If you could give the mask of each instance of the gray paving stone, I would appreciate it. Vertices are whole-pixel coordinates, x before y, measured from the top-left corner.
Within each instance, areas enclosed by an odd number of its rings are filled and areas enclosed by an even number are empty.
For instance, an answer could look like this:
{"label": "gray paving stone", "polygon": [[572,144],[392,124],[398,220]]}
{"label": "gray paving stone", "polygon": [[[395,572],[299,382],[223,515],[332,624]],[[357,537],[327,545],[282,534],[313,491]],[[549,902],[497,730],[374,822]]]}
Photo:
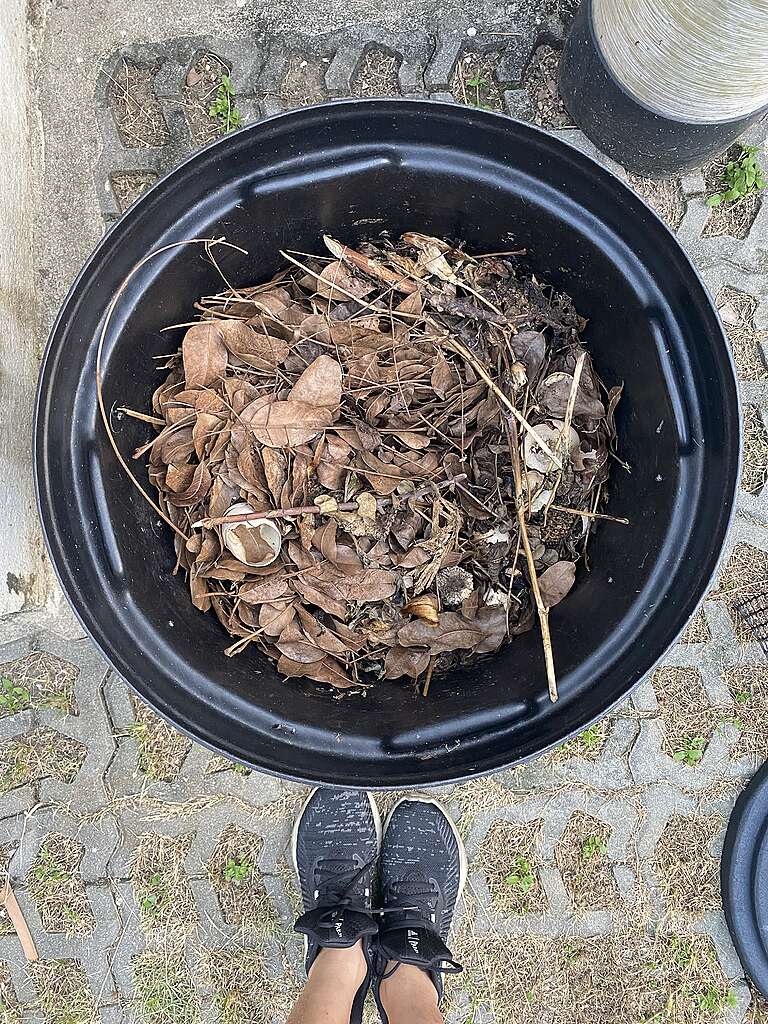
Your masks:
{"label": "gray paving stone", "polygon": [[122,924],[122,928],[111,954],[111,970],[120,996],[127,1002],[134,997],[133,959],[146,949],[146,941],[139,922],[139,912],[132,886],[128,881],[113,882],[115,901]]}

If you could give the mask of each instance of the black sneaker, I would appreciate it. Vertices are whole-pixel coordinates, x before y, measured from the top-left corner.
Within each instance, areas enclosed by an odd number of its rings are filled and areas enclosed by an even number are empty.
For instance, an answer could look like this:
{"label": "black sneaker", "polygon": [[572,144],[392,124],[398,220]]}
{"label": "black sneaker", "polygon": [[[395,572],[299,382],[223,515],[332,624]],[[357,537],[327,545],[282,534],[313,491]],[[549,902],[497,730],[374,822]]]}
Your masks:
{"label": "black sneaker", "polygon": [[380,1002],[379,989],[390,961],[416,966],[429,974],[441,1000],[443,992],[443,974],[461,972],[461,966],[454,961],[447,942],[456,906],[466,880],[467,864],[463,844],[454,824],[436,801],[406,797],[395,806],[386,823],[380,865],[382,911],[374,973],[374,993],[383,1022],[387,1024],[387,1017]]}
{"label": "black sneaker", "polygon": [[320,788],[312,793],[303,806],[293,830],[293,856],[305,911],[295,923],[295,931],[305,936],[305,965],[307,974],[322,947],[347,948],[361,940],[369,971],[354,1001],[350,1024],[358,1024],[362,1017],[362,1008],[370,983],[373,958],[372,938],[379,929],[372,912],[373,880],[381,843],[381,823],[378,811],[370,795],[362,791],[335,790]]}

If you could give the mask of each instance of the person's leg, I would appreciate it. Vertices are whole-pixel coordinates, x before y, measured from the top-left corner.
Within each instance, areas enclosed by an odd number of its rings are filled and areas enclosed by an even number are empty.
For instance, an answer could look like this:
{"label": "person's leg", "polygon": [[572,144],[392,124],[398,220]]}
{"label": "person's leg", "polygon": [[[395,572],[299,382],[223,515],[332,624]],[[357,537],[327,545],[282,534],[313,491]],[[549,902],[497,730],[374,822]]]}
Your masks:
{"label": "person's leg", "polygon": [[307,983],[288,1019],[288,1024],[360,1024],[362,1007],[369,985],[373,957],[372,938],[379,930],[372,911],[372,879],[380,848],[381,828],[377,810],[371,798],[365,792],[318,789],[313,792],[300,813],[293,833],[293,853],[304,909],[294,929],[305,936]]}
{"label": "person's leg", "polygon": [[384,1024],[443,1024],[438,1005],[443,993],[443,975],[461,970],[447,946],[455,909],[466,879],[466,858],[460,837],[449,817],[436,801],[406,799],[397,804],[389,818],[383,839],[380,866],[383,912],[380,926],[374,975],[374,992]]}
{"label": "person's leg", "polygon": [[307,982],[288,1019],[287,1024],[349,1024],[354,1000],[368,973],[368,965],[362,950],[361,942],[350,948],[321,948],[309,971]]}
{"label": "person's leg", "polygon": [[[411,965],[400,964],[394,974],[380,982],[379,989],[379,997],[390,1024],[443,1024],[443,1017],[438,1008],[438,992],[429,975],[423,970]],[[391,971],[397,966],[395,962],[390,961],[386,971]]]}

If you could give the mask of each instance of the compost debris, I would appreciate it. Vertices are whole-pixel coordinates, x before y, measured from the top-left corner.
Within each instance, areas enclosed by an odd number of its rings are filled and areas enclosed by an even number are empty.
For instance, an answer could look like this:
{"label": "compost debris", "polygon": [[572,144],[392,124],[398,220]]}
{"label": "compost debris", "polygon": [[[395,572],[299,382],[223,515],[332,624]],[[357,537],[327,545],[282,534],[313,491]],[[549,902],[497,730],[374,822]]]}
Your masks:
{"label": "compost debris", "polygon": [[385,238],[353,248],[326,236],[327,257],[282,253],[286,266],[271,281],[199,299],[200,322],[188,327],[179,352],[167,358],[167,377],[153,395],[153,415],[132,412],[159,430],[134,456],[149,458],[148,472],[164,516],[173,527],[178,569],[187,572],[192,603],[202,612],[212,611],[234,640],[225,653],[235,655],[255,643],[286,677],[305,677],[341,690],[405,676],[417,681],[426,696],[432,677],[482,658],[540,623],[550,697],[558,697],[548,614],[572,589],[591,534],[600,514],[617,439],[613,416],[623,388],[603,385],[579,336],[586,325],[569,298],[525,271],[522,252],[472,256],[461,245],[410,231],[395,242]]}

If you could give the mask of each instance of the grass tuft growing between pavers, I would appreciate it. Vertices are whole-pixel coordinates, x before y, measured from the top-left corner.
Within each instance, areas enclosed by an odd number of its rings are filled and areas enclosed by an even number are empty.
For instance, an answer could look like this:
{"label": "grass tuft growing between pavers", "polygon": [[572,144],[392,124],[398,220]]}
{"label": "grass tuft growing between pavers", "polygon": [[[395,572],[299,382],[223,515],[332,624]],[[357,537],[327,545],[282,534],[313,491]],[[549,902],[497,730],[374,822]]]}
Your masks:
{"label": "grass tuft growing between pavers", "polygon": [[207,867],[210,880],[219,900],[224,918],[230,924],[240,925],[266,933],[274,933],[278,919],[260,875],[258,864],[263,845],[261,837],[231,824],[225,830]]}
{"label": "grass tuft growing between pavers", "polygon": [[78,667],[46,651],[34,651],[23,657],[0,665],[0,718],[31,708],[46,710],[50,709],[69,714],[74,713],[74,686],[79,674]]}
{"label": "grass tuft growing between pavers", "polygon": [[560,872],[574,910],[585,911],[621,909],[620,896],[608,856],[608,843],[611,833],[609,826],[590,815],[578,812],[571,816],[566,828],[555,849],[555,862]]}
{"label": "grass tuft growing between pavers", "polygon": [[[531,1024],[545,1020],[549,1024],[684,1024],[719,1024],[735,1001],[735,995],[718,962],[714,947],[708,937],[665,932],[654,936],[647,933],[641,925],[606,936],[567,939],[528,935],[511,938],[489,933],[474,926],[470,912],[452,943],[453,954],[465,965],[465,973],[449,980],[447,992],[456,1018],[462,1024],[480,1024],[490,1011],[503,1024]],[[468,1007],[457,996],[463,988],[469,997]]]}
{"label": "grass tuft growing between pavers", "polygon": [[265,952],[258,948],[230,948],[209,952],[204,966],[207,981],[214,993],[214,1004],[219,1015],[220,1024],[273,1024],[285,1020],[300,991],[301,982],[294,969],[286,961],[281,971],[275,973]]}
{"label": "grass tuft growing between pavers", "polygon": [[137,1020],[143,1024],[197,1024],[200,1020],[200,1006],[187,962],[181,952],[158,951],[145,953],[133,960],[133,968],[137,999],[135,1007]]}
{"label": "grass tuft growing between pavers", "polygon": [[128,733],[137,741],[139,751],[138,756],[139,770],[153,781],[171,781],[178,774],[191,747],[192,741],[163,721],[146,705],[133,695],[131,699],[135,720]]}
{"label": "grass tuft growing between pavers", "polygon": [[79,873],[79,867],[84,851],[82,845],[70,837],[55,834],[48,837],[42,845],[28,880],[29,894],[35,902],[44,928],[49,932],[73,934],[83,934],[92,930],[95,923],[82,878]]}
{"label": "grass tuft growing between pavers", "polygon": [[176,838],[150,833],[143,837],[135,851],[132,862],[132,879],[142,927],[153,941],[173,944],[182,942],[198,919],[197,906],[183,865],[193,838],[190,834]]}
{"label": "grass tuft growing between pavers", "polygon": [[672,922],[697,920],[703,915],[720,907],[719,860],[712,855],[711,848],[714,839],[723,830],[724,822],[719,816],[687,817],[678,815],[669,819],[657,844],[652,864],[665,905],[665,913]]}
{"label": "grass tuft growing between pavers", "polygon": [[484,873],[492,901],[496,910],[503,915],[518,916],[530,913],[543,913],[548,906],[540,881],[537,854],[537,844],[542,822],[538,820],[519,824],[501,820],[493,823],[480,846],[474,865]]}
{"label": "grass tuft growing between pavers", "polygon": [[82,966],[78,960],[42,960],[29,966],[29,972],[38,994],[38,1006],[47,1024],[99,1024],[100,1018],[95,999]]}
{"label": "grass tuft growing between pavers", "polygon": [[25,784],[37,782],[45,778],[52,778],[69,783],[75,779],[87,755],[86,746],[54,730],[41,729],[3,745],[0,749],[0,795]]}
{"label": "grass tuft growing between pavers", "polygon": [[696,669],[664,666],[653,673],[652,682],[658,701],[658,714],[663,724],[665,752],[679,765],[689,768],[696,768],[703,759],[708,743],[723,717],[723,709],[713,708]]}

